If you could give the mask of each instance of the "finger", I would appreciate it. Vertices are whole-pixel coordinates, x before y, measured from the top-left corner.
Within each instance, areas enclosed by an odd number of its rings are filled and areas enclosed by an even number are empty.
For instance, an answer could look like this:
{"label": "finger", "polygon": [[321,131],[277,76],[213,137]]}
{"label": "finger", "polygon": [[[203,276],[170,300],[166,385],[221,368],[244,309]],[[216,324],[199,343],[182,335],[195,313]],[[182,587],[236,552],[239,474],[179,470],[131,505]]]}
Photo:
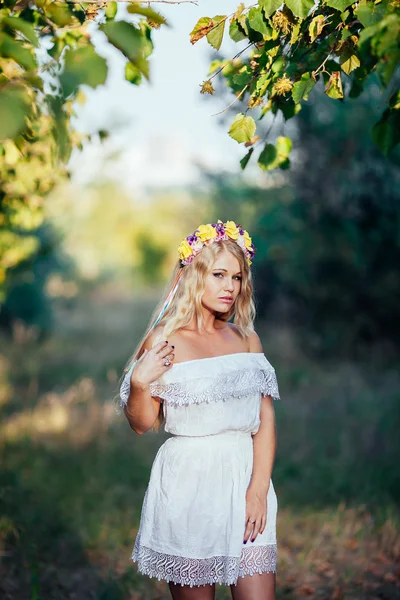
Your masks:
{"label": "finger", "polygon": [[156,353],[157,353],[162,349],[168,344],[168,341],[162,341],[158,343],[152,348],[152,351]]}
{"label": "finger", "polygon": [[[170,355],[169,355],[164,358],[163,357],[162,365],[166,367],[169,367],[173,361],[174,355],[172,354]],[[168,360],[170,364],[165,364],[165,361]]]}
{"label": "finger", "polygon": [[143,352],[138,360],[139,361],[143,359],[144,357],[148,352],[148,350],[146,349],[144,349]]}
{"label": "finger", "polygon": [[257,519],[255,524],[254,525],[254,530],[251,536],[251,541],[254,542],[260,530],[261,520],[259,519]]}
{"label": "finger", "polygon": [[263,533],[266,525],[266,517],[267,516],[263,515],[261,520],[260,533],[261,534]]}
{"label": "finger", "polygon": [[255,522],[254,524],[249,521],[251,520],[248,520],[245,530],[244,537],[244,542],[247,542],[254,528]]}
{"label": "finger", "polygon": [[168,355],[174,351],[174,346],[170,345],[167,345],[157,353],[157,356],[162,359],[166,358]]}

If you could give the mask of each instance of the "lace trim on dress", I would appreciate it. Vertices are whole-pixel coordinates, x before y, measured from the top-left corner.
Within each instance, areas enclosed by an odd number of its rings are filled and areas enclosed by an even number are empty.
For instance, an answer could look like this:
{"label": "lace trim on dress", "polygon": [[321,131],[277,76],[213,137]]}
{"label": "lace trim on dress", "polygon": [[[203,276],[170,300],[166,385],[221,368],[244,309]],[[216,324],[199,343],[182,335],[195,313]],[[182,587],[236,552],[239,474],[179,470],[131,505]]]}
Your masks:
{"label": "lace trim on dress", "polygon": [[215,401],[224,401],[231,397],[238,398],[245,397],[253,393],[259,392],[265,395],[271,395],[275,400],[280,399],[276,375],[274,369],[248,368],[234,372],[222,373],[217,378],[208,378],[204,376],[186,381],[163,384],[156,381],[149,385],[152,396],[158,396],[168,401],[170,405],[180,406]]}
{"label": "lace trim on dress", "polygon": [[[164,398],[172,406],[187,406],[191,404],[208,403],[212,401],[224,401],[231,397],[238,398],[245,397],[253,393],[259,392],[265,395],[269,395],[275,400],[280,399],[277,379],[274,369],[248,368],[234,372],[222,373],[217,378],[208,378],[204,376],[186,381],[163,384],[157,381],[149,384],[151,396]],[[127,403],[130,391],[130,373],[128,372],[125,376],[120,389],[121,407]]]}
{"label": "lace trim on dress", "polygon": [[270,572],[276,572],[277,556],[277,548],[276,544],[243,548],[240,559],[236,557],[216,556],[203,559],[197,559],[165,554],[140,545],[138,536],[136,540],[131,559],[138,564],[138,569],[142,574],[162,580],[171,581],[178,584],[187,585],[191,587],[216,583],[227,585],[235,584],[239,576],[253,575],[257,573]]}

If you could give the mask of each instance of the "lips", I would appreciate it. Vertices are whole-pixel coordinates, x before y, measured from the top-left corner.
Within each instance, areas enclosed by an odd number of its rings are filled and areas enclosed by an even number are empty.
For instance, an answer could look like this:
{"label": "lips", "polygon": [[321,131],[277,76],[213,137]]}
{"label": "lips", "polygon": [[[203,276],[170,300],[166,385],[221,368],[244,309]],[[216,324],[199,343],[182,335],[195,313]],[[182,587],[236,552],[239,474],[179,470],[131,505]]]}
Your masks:
{"label": "lips", "polygon": [[233,297],[220,297],[219,299],[222,301],[227,302],[231,302],[233,301]]}

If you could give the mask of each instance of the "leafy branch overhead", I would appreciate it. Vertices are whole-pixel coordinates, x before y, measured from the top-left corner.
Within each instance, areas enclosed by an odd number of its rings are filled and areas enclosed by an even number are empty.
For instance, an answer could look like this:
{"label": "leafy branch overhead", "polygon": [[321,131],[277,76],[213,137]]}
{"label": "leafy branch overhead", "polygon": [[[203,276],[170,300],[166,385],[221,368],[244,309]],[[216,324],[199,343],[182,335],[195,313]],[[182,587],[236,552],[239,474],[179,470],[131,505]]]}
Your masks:
{"label": "leafy branch overhead", "polygon": [[[357,2],[346,0],[327,0],[315,3],[311,0],[259,0],[258,4],[247,7],[242,2],[233,14],[200,18],[190,34],[192,45],[204,37],[215,50],[220,50],[225,34],[235,42],[244,42],[244,47],[234,58],[214,60],[210,65],[209,78],[201,85],[201,93],[214,93],[213,79],[220,74],[235,98],[228,108],[239,100],[248,104],[246,110],[236,115],[229,129],[229,135],[238,142],[251,147],[240,163],[245,168],[253,154],[255,145],[263,145],[257,161],[261,169],[288,168],[291,140],[280,135],[274,144],[256,134],[256,120],[262,120],[266,114],[279,115],[286,121],[296,116],[318,82],[323,87],[325,94],[334,100],[354,99],[361,95],[368,79],[374,75],[381,89],[384,108],[381,118],[372,128],[372,138],[385,156],[400,142],[400,94],[399,90],[400,38],[400,3],[396,0],[361,0]],[[249,112],[257,108],[257,117],[249,116]]]}
{"label": "leafy branch overhead", "polygon": [[[107,61],[98,54],[92,42],[91,33],[94,28],[102,31],[109,43],[120,51],[126,61],[125,78],[135,86],[150,77],[149,58],[153,50],[152,31],[167,23],[165,18],[153,9],[136,2],[127,3],[123,19],[117,19],[118,2],[63,2],[51,0],[8,0],[0,7],[0,304],[4,296],[9,272],[37,251],[35,232],[44,221],[44,199],[65,172],[65,165],[73,148],[81,145],[82,140],[70,126],[75,101],[84,102],[83,85],[96,88],[106,82],[108,71]],[[107,132],[99,131],[99,138],[103,140]]]}

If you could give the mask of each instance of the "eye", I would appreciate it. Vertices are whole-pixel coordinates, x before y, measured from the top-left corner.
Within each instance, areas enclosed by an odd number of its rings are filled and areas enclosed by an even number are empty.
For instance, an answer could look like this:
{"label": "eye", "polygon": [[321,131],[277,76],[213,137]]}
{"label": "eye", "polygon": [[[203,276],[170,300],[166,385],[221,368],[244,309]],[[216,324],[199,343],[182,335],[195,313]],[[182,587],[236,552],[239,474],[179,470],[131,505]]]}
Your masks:
{"label": "eye", "polygon": [[241,281],[242,280],[242,276],[235,276],[237,280]]}
{"label": "eye", "polygon": [[213,274],[215,277],[222,276],[224,275],[221,273],[215,273]]}

